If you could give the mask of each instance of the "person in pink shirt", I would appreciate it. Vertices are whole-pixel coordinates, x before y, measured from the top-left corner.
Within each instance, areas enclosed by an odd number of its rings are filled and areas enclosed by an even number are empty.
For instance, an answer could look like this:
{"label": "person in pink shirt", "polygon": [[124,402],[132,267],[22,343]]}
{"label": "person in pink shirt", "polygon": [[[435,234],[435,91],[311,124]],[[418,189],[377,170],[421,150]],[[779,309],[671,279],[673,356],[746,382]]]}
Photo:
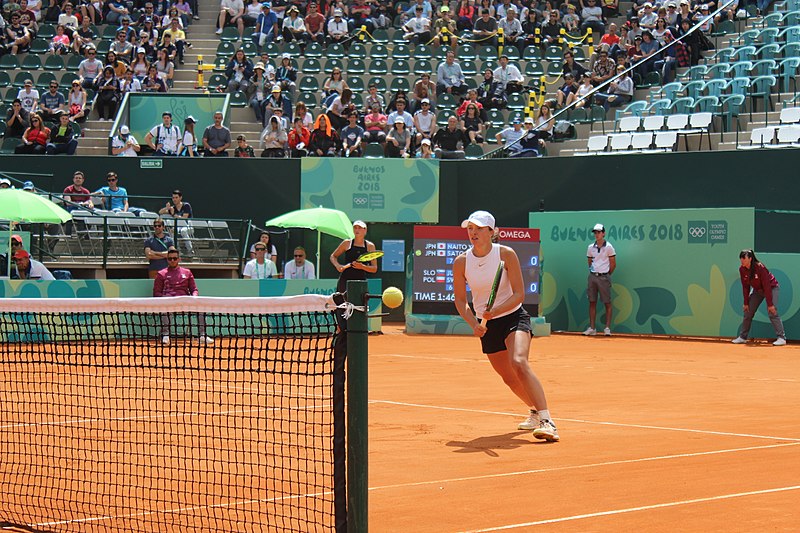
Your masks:
{"label": "person in pink shirt", "polygon": [[[159,271],[154,282],[153,297],[199,296],[193,273],[188,269],[180,266],[180,253],[175,247],[170,247],[167,254],[168,267]],[[201,314],[197,315],[199,338],[200,344],[213,344],[215,340],[205,334],[205,317]],[[162,344],[170,344],[169,330],[170,326],[170,317],[167,313],[161,316],[161,326]]]}
{"label": "person in pink shirt", "polygon": [[779,293],[779,284],[774,276],[763,263],[759,261],[752,249],[746,249],[739,252],[740,266],[739,270],[743,293],[743,308],[744,316],[739,335],[732,342],[736,344],[746,344],[753,318],[762,302],[766,299],[769,318],[778,338],[772,344],[778,346],[786,345],[785,333],[783,325],[777,309],[777,305]]}

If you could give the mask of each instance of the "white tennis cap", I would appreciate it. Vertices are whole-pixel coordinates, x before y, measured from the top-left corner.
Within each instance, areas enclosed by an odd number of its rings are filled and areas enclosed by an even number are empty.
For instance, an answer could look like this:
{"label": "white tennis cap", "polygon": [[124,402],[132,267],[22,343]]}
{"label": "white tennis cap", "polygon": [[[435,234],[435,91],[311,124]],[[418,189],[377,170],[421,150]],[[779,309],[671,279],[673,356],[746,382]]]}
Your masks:
{"label": "white tennis cap", "polygon": [[353,227],[357,226],[361,227],[365,229],[367,228],[367,226],[365,222],[361,220],[357,220],[353,222]]}
{"label": "white tennis cap", "polygon": [[476,211],[471,214],[468,218],[461,223],[461,228],[467,228],[469,223],[472,223],[480,227],[486,227],[495,228],[495,219],[493,215],[486,211]]}
{"label": "white tennis cap", "polygon": [[603,224],[598,223],[596,224],[595,224],[592,231],[596,231],[605,232],[605,228],[604,228]]}

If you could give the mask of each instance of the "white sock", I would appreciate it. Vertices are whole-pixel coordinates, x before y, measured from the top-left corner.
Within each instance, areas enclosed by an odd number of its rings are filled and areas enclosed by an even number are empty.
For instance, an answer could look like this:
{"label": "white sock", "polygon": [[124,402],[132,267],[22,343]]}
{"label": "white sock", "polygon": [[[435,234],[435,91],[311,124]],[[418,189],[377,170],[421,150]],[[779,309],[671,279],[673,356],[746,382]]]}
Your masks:
{"label": "white sock", "polygon": [[549,410],[541,410],[539,411],[538,411],[540,419],[541,420],[550,420],[550,415]]}

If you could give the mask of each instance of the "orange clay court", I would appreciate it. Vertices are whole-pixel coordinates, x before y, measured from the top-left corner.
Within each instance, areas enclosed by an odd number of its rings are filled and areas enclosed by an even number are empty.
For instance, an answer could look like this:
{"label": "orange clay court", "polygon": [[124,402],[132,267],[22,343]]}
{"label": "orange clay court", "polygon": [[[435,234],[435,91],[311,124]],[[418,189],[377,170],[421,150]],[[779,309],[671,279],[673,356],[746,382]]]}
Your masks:
{"label": "orange clay court", "polygon": [[529,432],[515,429],[527,411],[492,370],[476,338],[456,336],[407,336],[400,327],[384,327],[384,335],[370,337],[370,531],[378,532],[553,531],[563,532],[749,532],[800,531],[800,352],[798,347],[775,348],[768,344],[735,346],[725,341],[674,340],[616,336],[609,338],[560,335],[533,339],[530,362],[543,384],[561,437],[559,444],[535,440]]}

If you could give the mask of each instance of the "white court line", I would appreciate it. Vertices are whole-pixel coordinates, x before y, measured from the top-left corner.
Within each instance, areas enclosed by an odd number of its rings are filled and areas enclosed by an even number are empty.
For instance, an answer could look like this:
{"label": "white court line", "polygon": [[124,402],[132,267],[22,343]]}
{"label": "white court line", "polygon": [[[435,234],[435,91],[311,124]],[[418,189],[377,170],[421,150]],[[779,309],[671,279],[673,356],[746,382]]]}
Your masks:
{"label": "white court line", "polygon": [[523,523],[473,530],[468,531],[463,533],[483,533],[497,531],[514,529],[539,525],[551,524],[596,517],[616,515],[634,512],[701,503],[725,500],[735,498],[799,490],[800,485],[782,487],[715,496],[655,504],[651,505],[570,516],[538,521]]}
{"label": "white court line", "polygon": [[[685,428],[680,428],[634,424],[630,424],[600,421],[567,418],[559,417],[555,421],[561,421],[588,424],[604,425],[621,427],[695,433],[713,435],[764,439],[786,441],[800,442],[800,438],[783,437],[726,432]],[[382,400],[369,400],[370,403],[384,404],[420,408],[451,411],[466,412],[508,416],[512,416],[518,418],[523,418],[519,413],[511,413],[483,410],[441,406],[420,404]]]}
{"label": "white court line", "polygon": [[798,383],[798,380],[793,379],[775,378],[759,378],[747,376],[732,376],[728,375],[724,376],[715,376],[703,374],[681,372],[667,371],[645,370],[646,373],[695,377],[713,379],[739,379],[751,381],[767,382]]}
{"label": "white court line", "polygon": [[126,417],[71,419],[62,421],[55,421],[28,423],[9,424],[0,426],[0,430],[25,427],[54,426],[78,424],[90,424],[117,421],[129,421],[163,419],[170,418],[186,417],[215,416],[235,414],[243,414],[257,412],[273,412],[285,410],[296,410],[300,411],[320,409],[321,408],[330,408],[333,404],[323,404],[301,407],[280,407],[237,410],[214,411],[204,412],[179,412]]}
{"label": "white court line", "polygon": [[482,475],[415,482],[370,487],[369,491],[432,485],[439,485],[449,483],[472,481],[545,473],[587,469],[610,466],[687,458],[770,449],[777,448],[798,446],[800,443],[783,443],[766,445],[697,452],[611,461],[576,465],[553,467]]}
{"label": "white court line", "polygon": [[191,512],[208,509],[247,506],[262,503],[278,502],[286,500],[293,500],[305,498],[314,498],[332,495],[334,491],[325,491],[325,492],[283,496],[279,497],[253,500],[245,500],[205,505],[185,507],[152,511],[146,511],[116,515],[111,515],[90,517],[68,520],[39,523],[34,525],[37,527],[42,527],[78,523],[95,522],[149,516],[159,514],[170,514]]}

